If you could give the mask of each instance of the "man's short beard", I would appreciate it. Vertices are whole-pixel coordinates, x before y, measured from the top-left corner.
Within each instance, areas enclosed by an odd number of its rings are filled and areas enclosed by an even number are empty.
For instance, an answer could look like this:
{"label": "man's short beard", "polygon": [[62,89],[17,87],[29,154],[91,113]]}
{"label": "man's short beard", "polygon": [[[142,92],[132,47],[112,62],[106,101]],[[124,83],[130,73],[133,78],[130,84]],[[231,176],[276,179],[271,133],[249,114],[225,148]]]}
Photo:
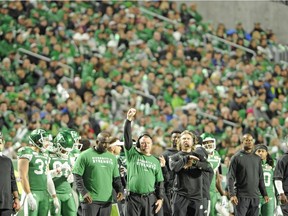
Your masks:
{"label": "man's short beard", "polygon": [[253,149],[247,146],[244,146],[244,150],[246,151],[251,150]]}
{"label": "man's short beard", "polygon": [[107,148],[103,145],[101,144],[97,144],[99,145],[95,146],[95,151],[99,152],[97,153],[102,153],[106,152]]}

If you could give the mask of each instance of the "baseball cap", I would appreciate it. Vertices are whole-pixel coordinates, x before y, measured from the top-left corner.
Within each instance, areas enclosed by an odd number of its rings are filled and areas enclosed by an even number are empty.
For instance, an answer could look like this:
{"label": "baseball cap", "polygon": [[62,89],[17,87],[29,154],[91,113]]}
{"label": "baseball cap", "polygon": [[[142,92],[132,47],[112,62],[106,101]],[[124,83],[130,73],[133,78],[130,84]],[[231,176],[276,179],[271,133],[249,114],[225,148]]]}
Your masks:
{"label": "baseball cap", "polygon": [[124,142],[122,142],[118,140],[114,142],[109,145],[109,147],[118,146],[123,146],[124,144]]}

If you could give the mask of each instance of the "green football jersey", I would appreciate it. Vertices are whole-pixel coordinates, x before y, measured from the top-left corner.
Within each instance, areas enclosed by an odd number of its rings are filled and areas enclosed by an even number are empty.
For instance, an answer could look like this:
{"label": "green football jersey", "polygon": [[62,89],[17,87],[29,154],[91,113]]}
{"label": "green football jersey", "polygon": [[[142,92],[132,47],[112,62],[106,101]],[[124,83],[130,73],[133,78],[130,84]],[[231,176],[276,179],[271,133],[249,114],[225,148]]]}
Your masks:
{"label": "green football jersey", "polygon": [[73,167],[77,158],[78,158],[81,152],[81,151],[77,149],[73,149],[69,154],[68,158],[69,162],[71,165]]}
{"label": "green football jersey", "polygon": [[70,193],[72,189],[70,183],[67,182],[67,178],[70,173],[71,175],[71,167],[68,161],[68,159],[64,159],[56,156],[57,155],[50,155],[50,159],[49,168],[50,170],[54,170],[58,168],[62,168],[64,165],[66,168],[70,168],[70,170],[68,169],[62,170],[59,176],[54,177],[53,180],[57,194],[61,194]]}
{"label": "green football jersey", "polygon": [[152,155],[151,156],[147,156],[137,151],[135,147],[132,147],[128,152],[125,148],[126,159],[127,158],[128,181],[128,191],[130,191],[136,193],[143,194],[153,192],[155,189],[155,184],[156,182],[160,182],[164,180],[163,177],[160,163],[158,159]]}
{"label": "green football jersey", "polygon": [[262,161],[263,174],[264,176],[264,181],[267,193],[269,197],[274,197],[275,194],[273,182],[273,175],[274,171],[273,167],[272,167],[265,162],[267,161]]}
{"label": "green football jersey", "polygon": [[213,152],[213,154],[209,154],[208,159],[208,161],[211,165],[213,169],[214,173],[210,187],[210,192],[216,192],[216,173],[221,163],[221,158],[219,154],[215,149]]}
{"label": "green football jersey", "polygon": [[[109,152],[105,152],[101,154],[97,153],[94,149],[90,148],[81,153],[77,159],[73,168],[73,173],[82,176],[86,189],[88,190],[91,196],[93,201],[101,201],[105,202],[110,201],[112,202],[112,186],[113,178],[119,177],[119,173],[118,164],[116,157]],[[81,202],[83,199],[81,197]]]}
{"label": "green football jersey", "polygon": [[43,191],[47,190],[47,170],[49,161],[49,157],[48,157],[40,152],[35,152],[32,148],[28,147],[23,147],[18,150],[18,155],[19,159],[24,158],[29,160],[29,168],[28,175],[30,187],[31,191]]}

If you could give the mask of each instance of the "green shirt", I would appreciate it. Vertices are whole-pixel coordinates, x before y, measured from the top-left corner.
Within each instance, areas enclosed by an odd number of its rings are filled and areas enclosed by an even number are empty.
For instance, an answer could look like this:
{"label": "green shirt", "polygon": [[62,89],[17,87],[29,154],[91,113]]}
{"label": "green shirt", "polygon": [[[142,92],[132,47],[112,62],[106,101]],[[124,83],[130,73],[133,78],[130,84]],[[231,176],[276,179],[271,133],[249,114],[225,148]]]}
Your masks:
{"label": "green shirt", "polygon": [[213,152],[213,154],[208,155],[208,161],[211,165],[213,169],[214,173],[210,187],[210,192],[216,192],[216,173],[219,167],[221,162],[221,158],[219,154],[215,149]]}
{"label": "green shirt", "polygon": [[[71,169],[70,171],[66,169],[66,170],[61,172],[60,175],[61,176],[54,177],[53,180],[57,194],[63,194],[70,193],[72,189],[71,188],[70,183],[67,182],[67,178],[70,173],[71,175]],[[50,170],[54,170],[58,168],[62,168],[65,163],[66,168],[67,167],[71,166],[70,165],[68,161],[68,159],[64,159],[56,156],[57,155],[53,156],[49,155],[51,156],[50,159],[49,168]]]}
{"label": "green shirt", "polygon": [[146,194],[155,191],[155,183],[160,182],[164,180],[159,160],[155,157],[153,155],[147,156],[137,151],[135,147],[133,147],[129,150],[125,150],[125,154],[127,159],[128,181],[128,191],[140,194]]}
{"label": "green shirt", "polygon": [[274,197],[275,195],[274,187],[273,182],[273,178],[274,168],[270,166],[270,165],[265,162],[267,161],[262,161],[262,165],[263,171],[264,181],[267,193],[269,197]]}
{"label": "green shirt", "polygon": [[18,152],[19,159],[20,159],[24,158],[29,160],[29,168],[28,175],[30,187],[31,191],[46,191],[47,189],[47,170],[49,161],[49,157],[42,154],[43,153],[38,153],[34,151],[29,147],[24,147],[18,150]]}
{"label": "green shirt", "polygon": [[[91,196],[93,201],[112,202],[112,186],[113,178],[119,177],[119,173],[117,160],[115,156],[108,152],[105,152],[101,154],[97,153],[94,149],[90,148],[80,154],[76,161],[73,169],[73,173],[82,176],[86,189],[88,190]],[[81,202],[83,199],[81,196]]]}

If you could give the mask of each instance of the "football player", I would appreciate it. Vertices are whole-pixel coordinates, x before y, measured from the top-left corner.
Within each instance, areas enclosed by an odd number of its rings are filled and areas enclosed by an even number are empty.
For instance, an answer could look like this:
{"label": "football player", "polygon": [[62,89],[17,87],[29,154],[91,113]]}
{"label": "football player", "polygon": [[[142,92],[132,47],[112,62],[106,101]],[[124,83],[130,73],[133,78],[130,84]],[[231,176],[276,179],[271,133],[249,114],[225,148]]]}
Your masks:
{"label": "football player", "polygon": [[221,202],[224,207],[228,204],[228,200],[225,194],[226,194],[222,187],[220,178],[219,169],[221,162],[221,158],[219,154],[216,150],[216,140],[212,134],[206,133],[202,133],[204,134],[201,134],[202,141],[202,145],[208,153],[208,161],[212,166],[214,173],[210,187],[210,216],[216,216],[217,212],[215,207],[217,202],[218,196],[217,192],[218,190],[221,195]]}
{"label": "football player", "polygon": [[81,137],[78,132],[72,129],[66,129],[63,131],[69,132],[72,137],[74,141],[72,151],[70,151],[69,156],[69,160],[72,167],[73,167],[78,156],[80,155],[81,151],[83,145],[80,143]]}
{"label": "football player", "polygon": [[55,213],[54,209],[54,205],[50,205],[50,212],[51,216],[56,216],[63,215],[72,216],[76,215],[76,206],[74,198],[72,194],[72,189],[71,184],[73,181],[73,176],[71,170],[71,165],[68,157],[73,148],[74,140],[71,134],[67,131],[60,131],[56,136],[54,140],[54,144],[55,154],[50,155],[50,160],[49,167],[51,171],[51,175],[53,176],[53,180],[55,185],[56,193],[60,203],[60,208],[58,213]]}
{"label": "football player", "polygon": [[268,216],[273,215],[273,214],[275,210],[275,201],[276,203],[275,196],[275,192],[273,182],[274,162],[269,153],[268,152],[268,147],[265,145],[257,145],[255,149],[255,154],[256,154],[261,158],[265,185],[268,196],[270,200],[267,204],[265,201],[262,197],[261,195],[260,200],[260,215],[263,216]]}
{"label": "football player", "polygon": [[48,197],[47,190],[52,197],[56,213],[59,209],[59,203],[58,199],[56,195],[54,184],[51,177],[48,166],[49,162],[49,158],[46,153],[49,146],[51,146],[51,135],[42,129],[33,130],[29,136],[29,142],[30,146],[21,148],[18,152],[18,169],[21,182],[24,191],[26,195],[23,202],[28,204],[28,209],[24,203],[24,211],[25,215],[34,216],[43,215],[48,215],[49,208],[48,207],[49,202],[47,198]]}

